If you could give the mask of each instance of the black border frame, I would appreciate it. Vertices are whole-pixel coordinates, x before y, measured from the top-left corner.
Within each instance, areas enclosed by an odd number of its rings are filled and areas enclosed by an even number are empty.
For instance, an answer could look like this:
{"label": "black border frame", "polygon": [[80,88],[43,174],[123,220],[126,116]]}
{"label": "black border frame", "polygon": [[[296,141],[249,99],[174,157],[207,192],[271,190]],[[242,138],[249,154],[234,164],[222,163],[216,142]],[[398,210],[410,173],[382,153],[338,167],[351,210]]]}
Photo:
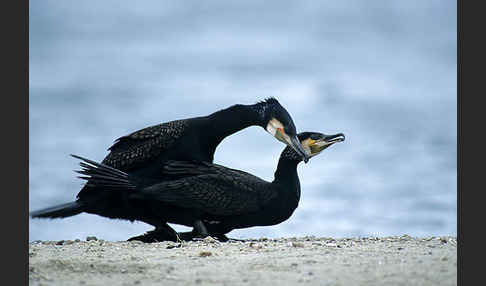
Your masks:
{"label": "black border frame", "polygon": [[[7,85],[3,100],[2,122],[7,129],[2,130],[2,143],[6,143],[4,154],[8,157],[8,163],[2,164],[6,171],[3,176],[7,184],[2,191],[4,195],[2,213],[4,220],[4,229],[2,240],[4,248],[7,252],[5,257],[9,264],[4,281],[11,285],[28,285],[28,165],[29,92],[28,88],[29,78],[29,0],[23,1],[9,1],[10,6],[3,9],[7,22],[2,25],[6,31],[2,47],[5,61],[3,83]],[[482,96],[481,75],[481,65],[484,61],[480,55],[486,50],[484,44],[474,40],[482,37],[482,25],[478,20],[483,18],[482,9],[473,6],[472,1],[457,1],[457,152],[457,198],[458,210],[457,214],[458,230],[458,285],[473,285],[480,281],[483,263],[473,263],[472,256],[483,246],[480,234],[474,234],[471,227],[468,234],[466,225],[473,225],[474,220],[478,220],[477,226],[481,226],[482,218],[478,199],[474,200],[474,194],[481,191],[480,173],[483,167],[472,168],[474,158],[479,164],[480,157],[477,152],[481,139],[476,137],[482,131],[481,127],[474,128],[483,122],[481,104],[472,103],[475,94],[477,99]],[[464,86],[464,77],[468,83]],[[466,279],[472,281],[466,284]],[[477,184],[472,179],[478,180]]]}
{"label": "black border frame", "polygon": [[7,162],[2,162],[2,191],[2,207],[0,207],[3,231],[1,236],[3,255],[5,266],[2,276],[2,284],[17,285],[28,285],[29,258],[28,253],[28,181],[29,171],[28,166],[29,144],[28,138],[29,134],[29,100],[28,87],[29,71],[28,67],[29,51],[29,0],[5,2],[2,10],[3,14],[1,26],[4,30],[2,34],[3,68],[2,84],[4,88],[2,99],[2,110],[1,115],[2,127],[2,155],[7,156]]}

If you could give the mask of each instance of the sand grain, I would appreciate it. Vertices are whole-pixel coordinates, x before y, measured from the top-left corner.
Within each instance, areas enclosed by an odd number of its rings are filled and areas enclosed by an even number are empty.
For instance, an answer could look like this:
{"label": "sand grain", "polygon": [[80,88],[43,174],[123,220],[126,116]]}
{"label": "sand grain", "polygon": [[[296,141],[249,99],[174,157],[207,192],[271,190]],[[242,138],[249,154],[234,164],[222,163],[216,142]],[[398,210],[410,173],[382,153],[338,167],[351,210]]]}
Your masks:
{"label": "sand grain", "polygon": [[71,241],[33,242],[29,244],[29,285],[229,285],[411,285],[457,285],[457,241],[455,237],[443,237],[413,238],[405,235],[400,237],[366,238],[348,238],[340,239],[311,237],[278,239],[262,239],[222,243],[212,240],[186,242],[181,244],[169,242],[146,244],[138,242],[111,242],[90,238],[90,241]]}

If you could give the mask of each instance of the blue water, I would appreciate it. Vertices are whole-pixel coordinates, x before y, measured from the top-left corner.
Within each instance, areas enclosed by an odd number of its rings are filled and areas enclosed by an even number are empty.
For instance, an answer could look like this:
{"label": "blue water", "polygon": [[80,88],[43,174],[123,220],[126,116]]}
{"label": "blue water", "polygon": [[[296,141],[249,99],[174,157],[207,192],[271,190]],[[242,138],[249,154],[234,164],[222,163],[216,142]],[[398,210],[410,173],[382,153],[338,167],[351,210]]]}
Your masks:
{"label": "blue water", "polygon": [[[101,161],[116,138],[147,126],[176,119],[205,115],[236,103],[250,104],[273,95],[290,112],[299,131],[316,131],[330,134],[340,132],[346,133],[346,141],[335,145],[298,167],[302,190],[301,203],[290,219],[276,226],[251,228],[230,232],[231,237],[332,236],[336,237],[402,235],[457,235],[456,70],[456,1],[333,1],[146,1],[142,3],[130,1],[30,1],[30,79],[29,209],[34,210],[73,200],[83,184],[72,170],[78,169],[77,160],[68,156],[72,153]],[[216,151],[215,162],[271,180],[283,145],[271,137],[261,127],[251,127],[225,139]],[[84,214],[62,220],[29,220],[29,240],[54,240],[83,238],[91,234],[108,240],[123,240],[151,229],[147,224],[113,220],[89,214]],[[189,230],[176,225],[176,230]]]}

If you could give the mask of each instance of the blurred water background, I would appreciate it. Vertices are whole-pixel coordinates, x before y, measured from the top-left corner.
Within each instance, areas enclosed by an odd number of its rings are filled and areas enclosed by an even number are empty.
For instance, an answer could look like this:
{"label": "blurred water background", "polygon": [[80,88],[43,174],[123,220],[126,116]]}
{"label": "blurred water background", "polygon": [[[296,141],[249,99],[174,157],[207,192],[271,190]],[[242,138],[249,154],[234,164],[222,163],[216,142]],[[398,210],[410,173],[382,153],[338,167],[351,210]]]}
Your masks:
{"label": "blurred water background", "polygon": [[[402,235],[422,236],[435,235],[456,235],[457,224],[456,131],[456,1],[113,1],[91,1],[30,1],[29,108],[29,211],[73,200],[83,184],[72,170],[80,168],[71,153],[101,161],[116,138],[147,126],[176,119],[205,115],[237,103],[251,104],[270,96],[276,97],[292,116],[299,131],[317,131],[329,134],[343,131],[347,141],[335,145],[298,168],[302,190],[301,203],[290,219],[276,226],[231,231],[230,237],[286,237],[307,235],[340,237]],[[259,127],[251,127],[225,139],[216,151],[214,162],[248,172],[271,181],[283,146]],[[29,240],[83,239],[90,234],[108,240],[123,240],[152,229],[148,224],[108,219],[86,213],[63,220],[29,220]],[[185,227],[174,226],[178,230],[189,230]]]}

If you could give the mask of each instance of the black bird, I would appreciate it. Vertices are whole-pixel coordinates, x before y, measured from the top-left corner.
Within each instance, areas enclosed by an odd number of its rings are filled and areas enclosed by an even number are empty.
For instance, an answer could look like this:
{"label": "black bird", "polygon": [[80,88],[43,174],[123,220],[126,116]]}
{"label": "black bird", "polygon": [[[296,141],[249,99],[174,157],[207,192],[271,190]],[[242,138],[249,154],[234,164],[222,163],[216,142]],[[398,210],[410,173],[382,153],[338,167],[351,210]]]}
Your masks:
{"label": "black bird", "polygon": [[[111,192],[121,193],[133,204],[140,204],[154,220],[194,227],[193,233],[184,233],[186,238],[211,235],[227,241],[225,234],[234,229],[278,224],[288,219],[297,207],[300,197],[300,184],[297,172],[297,167],[303,157],[287,146],[281,154],[273,182],[268,182],[248,173],[207,162],[185,161],[168,161],[164,167],[164,172],[171,175],[174,179],[152,184],[144,178],[117,170],[78,156],[72,155],[84,161],[79,164],[85,169],[81,172],[87,175],[88,185]],[[311,132],[303,132],[297,136],[310,159],[338,141],[344,141],[344,134],[327,135]],[[174,239],[157,229],[134,239],[148,242]]]}
{"label": "black bird", "polygon": [[[206,116],[173,121],[145,128],[117,139],[109,149],[110,153],[102,160],[103,164],[131,174],[145,178],[145,182],[158,182],[167,178],[162,175],[161,169],[164,163],[169,160],[190,160],[212,162],[216,148],[224,138],[249,126],[261,126],[275,138],[293,148],[307,163],[308,157],[297,139],[296,129],[291,117],[285,108],[274,98],[269,98],[265,100],[252,105],[237,104]],[[169,225],[146,216],[144,209],[127,211],[129,207],[128,202],[124,197],[104,192],[92,187],[87,187],[89,181],[77,195],[76,201],[32,212],[30,215],[34,218],[64,218],[85,212],[115,219],[141,220],[169,233],[177,234]]]}

